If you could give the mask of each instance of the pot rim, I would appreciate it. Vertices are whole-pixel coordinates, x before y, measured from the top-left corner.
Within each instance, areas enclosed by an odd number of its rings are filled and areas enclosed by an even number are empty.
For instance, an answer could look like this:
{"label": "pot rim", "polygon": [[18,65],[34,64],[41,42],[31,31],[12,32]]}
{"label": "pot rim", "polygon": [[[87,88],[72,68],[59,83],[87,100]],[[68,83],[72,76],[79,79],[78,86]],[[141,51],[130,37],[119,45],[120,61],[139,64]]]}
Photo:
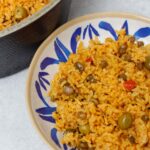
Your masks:
{"label": "pot rim", "polygon": [[56,5],[60,3],[61,0],[52,0],[52,2],[44,7],[44,8],[38,11],[32,15],[28,17],[20,22],[9,27],[1,31],[0,32],[0,38],[5,37],[3,36],[9,35],[29,25],[40,18],[55,7]]}

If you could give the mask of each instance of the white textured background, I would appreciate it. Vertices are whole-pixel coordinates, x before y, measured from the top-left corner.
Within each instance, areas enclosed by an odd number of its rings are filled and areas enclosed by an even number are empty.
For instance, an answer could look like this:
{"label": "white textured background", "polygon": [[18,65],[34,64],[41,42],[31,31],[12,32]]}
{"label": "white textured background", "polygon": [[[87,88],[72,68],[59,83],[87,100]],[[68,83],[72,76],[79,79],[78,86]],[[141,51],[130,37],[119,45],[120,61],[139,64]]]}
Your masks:
{"label": "white textured background", "polygon": [[[7,78],[0,79],[0,150],[49,150],[48,146],[42,141],[36,132],[33,128],[31,124],[26,110],[25,99],[25,86],[27,74],[28,69]],[[115,11],[132,12],[137,14],[144,15],[149,17],[150,15],[150,0],[73,0],[72,4],[69,18],[71,19],[81,15],[84,15],[90,13],[96,12],[111,11]]]}

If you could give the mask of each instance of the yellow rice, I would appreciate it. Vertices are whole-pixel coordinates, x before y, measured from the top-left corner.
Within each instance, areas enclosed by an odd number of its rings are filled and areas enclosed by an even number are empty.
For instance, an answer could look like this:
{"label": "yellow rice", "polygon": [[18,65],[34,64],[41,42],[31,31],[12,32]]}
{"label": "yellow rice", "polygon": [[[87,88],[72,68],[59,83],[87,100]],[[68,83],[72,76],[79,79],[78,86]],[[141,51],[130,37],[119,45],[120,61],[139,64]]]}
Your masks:
{"label": "yellow rice", "polygon": [[[78,45],[77,54],[71,54],[67,62],[59,64],[59,70],[53,79],[49,95],[57,104],[57,111],[52,114],[56,121],[56,129],[61,132],[65,132],[61,142],[77,148],[82,141],[88,143],[88,146],[96,150],[150,150],[150,120],[146,123],[141,119],[142,115],[146,114],[150,117],[150,110],[146,108],[150,107],[150,72],[146,69],[138,70],[135,63],[139,61],[144,61],[146,56],[150,54],[150,46],[145,46],[138,48],[136,42],[134,44],[128,41],[130,36],[125,36],[125,31],[120,31],[120,35],[118,41],[115,41],[108,37],[103,44],[97,39],[90,41],[88,47],[85,47],[82,42]],[[133,126],[126,130],[121,130],[118,126],[117,122],[119,117],[124,112],[128,112],[132,114],[133,118]],[[128,78],[136,81],[137,87],[130,92],[123,87],[123,80],[118,80],[118,75],[124,70]],[[128,62],[117,56],[119,46],[124,43],[127,43],[128,47],[127,51],[132,57],[133,62]],[[76,94],[69,96],[64,94],[62,86],[66,83],[59,80],[66,79],[78,94]],[[84,125],[88,123],[90,128],[90,133],[84,135],[79,133],[78,130],[79,125]],[[78,61],[85,65],[85,69],[82,73],[75,68],[74,65]],[[91,83],[85,82],[86,78],[90,74],[94,75],[98,82],[96,83]],[[109,66],[105,69],[101,69],[99,65],[102,59],[107,60]],[[78,112],[81,111],[87,114],[86,120],[78,118]],[[129,134],[135,137],[135,144],[131,143],[128,138]],[[93,66],[85,61],[89,56],[93,59]],[[98,99],[99,103],[97,106],[89,100],[92,98]]]}
{"label": "yellow rice", "polygon": [[13,25],[14,24],[18,23],[17,22],[15,19],[14,14],[16,8],[21,6],[22,7],[23,7],[27,10],[28,14],[29,17],[31,15],[38,11],[50,2],[52,0],[0,0],[0,31]]}

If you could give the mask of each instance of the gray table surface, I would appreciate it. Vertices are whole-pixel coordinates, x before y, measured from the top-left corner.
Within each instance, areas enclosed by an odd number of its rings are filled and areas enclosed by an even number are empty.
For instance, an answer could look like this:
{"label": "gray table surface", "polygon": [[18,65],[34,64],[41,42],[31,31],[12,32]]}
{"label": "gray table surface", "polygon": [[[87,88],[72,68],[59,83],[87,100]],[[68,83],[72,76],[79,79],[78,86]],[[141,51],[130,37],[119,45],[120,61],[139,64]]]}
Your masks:
{"label": "gray table surface", "polygon": [[[49,150],[49,148],[40,138],[32,126],[26,110],[25,99],[25,89],[26,79],[28,71],[28,69],[12,76],[6,78],[0,79],[0,150]],[[74,18],[78,16],[88,14],[88,13],[108,11],[118,11],[131,12],[142,15],[146,16],[150,16],[150,10],[149,8],[150,4],[150,0],[73,0],[70,13],[70,19]]]}

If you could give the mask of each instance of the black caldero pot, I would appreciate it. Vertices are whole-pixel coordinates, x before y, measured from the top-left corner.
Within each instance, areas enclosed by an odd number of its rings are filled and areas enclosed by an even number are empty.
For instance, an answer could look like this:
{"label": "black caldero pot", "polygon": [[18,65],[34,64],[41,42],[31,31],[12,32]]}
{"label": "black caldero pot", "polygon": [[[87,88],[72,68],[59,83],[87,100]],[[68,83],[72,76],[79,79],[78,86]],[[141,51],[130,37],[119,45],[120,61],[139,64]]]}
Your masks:
{"label": "black caldero pot", "polygon": [[68,17],[71,0],[53,0],[52,4],[47,6],[43,9],[32,16],[27,18],[21,22],[3,31],[0,31],[0,78],[17,72],[25,68],[29,65],[32,58],[36,50],[43,40],[56,28],[65,22],[66,22]]}

